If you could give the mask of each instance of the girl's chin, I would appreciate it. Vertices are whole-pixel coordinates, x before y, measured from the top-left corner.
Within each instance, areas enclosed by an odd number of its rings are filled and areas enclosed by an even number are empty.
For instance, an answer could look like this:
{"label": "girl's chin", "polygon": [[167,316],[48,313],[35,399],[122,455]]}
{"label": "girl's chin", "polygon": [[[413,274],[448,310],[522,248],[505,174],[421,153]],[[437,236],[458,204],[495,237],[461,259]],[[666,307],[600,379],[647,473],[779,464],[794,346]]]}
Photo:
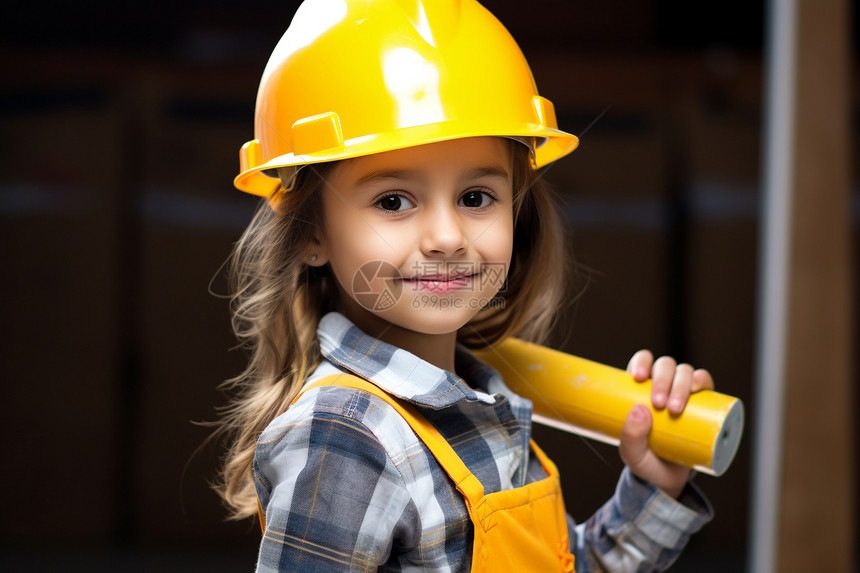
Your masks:
{"label": "girl's chin", "polygon": [[431,335],[441,335],[455,333],[472,319],[476,311],[460,309],[414,309],[410,308],[400,310],[395,308],[377,313],[378,317],[401,328],[422,334]]}

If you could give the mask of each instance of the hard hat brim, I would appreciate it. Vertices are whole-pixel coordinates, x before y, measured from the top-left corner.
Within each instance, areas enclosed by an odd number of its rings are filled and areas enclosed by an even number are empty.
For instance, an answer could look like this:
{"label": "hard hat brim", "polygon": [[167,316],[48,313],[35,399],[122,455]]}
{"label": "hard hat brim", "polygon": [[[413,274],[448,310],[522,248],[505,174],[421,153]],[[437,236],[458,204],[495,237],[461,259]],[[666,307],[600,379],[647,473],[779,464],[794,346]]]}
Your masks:
{"label": "hard hat brim", "polygon": [[468,121],[447,121],[434,124],[420,125],[348,140],[341,146],[307,154],[286,153],[258,165],[251,159],[246,167],[234,180],[234,185],[242,191],[261,196],[268,197],[277,190],[280,184],[279,180],[264,173],[278,168],[343,160],[372,154],[461,138],[486,136],[535,138],[539,143],[535,150],[534,167],[540,168],[561,158],[575,150],[579,142],[576,136],[560,130],[540,125],[533,125],[524,130],[522,124],[515,126],[498,125],[492,130],[483,122],[473,125]]}

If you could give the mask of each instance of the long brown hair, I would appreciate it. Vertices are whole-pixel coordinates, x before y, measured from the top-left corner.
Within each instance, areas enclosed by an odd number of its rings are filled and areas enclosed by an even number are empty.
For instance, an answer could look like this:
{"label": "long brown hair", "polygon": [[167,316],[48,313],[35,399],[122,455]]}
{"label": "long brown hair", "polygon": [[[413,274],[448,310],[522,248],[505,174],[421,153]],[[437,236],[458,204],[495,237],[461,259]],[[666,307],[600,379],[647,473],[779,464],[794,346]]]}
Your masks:
{"label": "long brown hair", "polygon": [[[222,385],[233,396],[217,424],[216,435],[225,435],[230,442],[217,488],[236,520],[255,514],[257,506],[251,471],[257,437],[274,418],[285,411],[321,357],[315,330],[321,317],[337,305],[337,288],[328,267],[311,267],[306,264],[308,249],[323,228],[320,194],[324,178],[336,164],[310,165],[289,177],[282,175],[283,185],[275,195],[262,203],[230,256],[229,267],[233,329],[240,342],[250,353],[249,363],[242,373]],[[458,340],[469,348],[481,348],[513,335],[539,342],[545,341],[563,296],[567,271],[562,227],[551,190],[539,173],[532,169],[528,147],[511,140],[515,219],[513,256],[506,283],[499,295],[503,302],[482,310],[458,332]]]}

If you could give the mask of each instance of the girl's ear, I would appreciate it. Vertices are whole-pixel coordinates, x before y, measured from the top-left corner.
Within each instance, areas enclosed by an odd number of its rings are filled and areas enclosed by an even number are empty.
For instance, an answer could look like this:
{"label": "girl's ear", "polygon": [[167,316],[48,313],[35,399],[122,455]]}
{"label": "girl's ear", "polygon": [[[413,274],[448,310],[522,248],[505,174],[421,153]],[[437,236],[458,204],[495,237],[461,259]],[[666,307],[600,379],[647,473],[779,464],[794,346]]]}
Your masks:
{"label": "girl's ear", "polygon": [[306,252],[305,261],[309,266],[320,267],[324,265],[328,262],[327,250],[323,241],[321,241],[318,237],[314,237],[313,241],[307,246]]}
{"label": "girl's ear", "polygon": [[310,254],[306,261],[309,266],[320,267],[324,265],[328,262],[326,257],[315,254]]}

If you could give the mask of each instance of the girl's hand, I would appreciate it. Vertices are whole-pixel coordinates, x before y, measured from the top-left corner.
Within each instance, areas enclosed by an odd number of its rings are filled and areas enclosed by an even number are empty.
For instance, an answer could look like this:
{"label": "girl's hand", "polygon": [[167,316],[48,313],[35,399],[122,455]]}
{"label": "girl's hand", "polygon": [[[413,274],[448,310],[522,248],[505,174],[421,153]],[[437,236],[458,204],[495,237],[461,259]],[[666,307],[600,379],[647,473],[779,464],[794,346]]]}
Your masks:
{"label": "girl's hand", "polygon": [[[704,389],[714,389],[712,377],[705,369],[694,369],[688,364],[677,364],[673,357],[663,356],[654,361],[652,353],[642,349],[631,358],[627,370],[639,382],[652,378],[651,402],[655,409],[667,409],[674,416],[683,412],[691,393]],[[635,475],[661,489],[668,494],[676,498],[680,495],[690,475],[690,468],[659,459],[648,446],[647,439],[652,426],[651,411],[643,404],[636,404],[626,418],[621,434],[619,451],[622,459]]]}

